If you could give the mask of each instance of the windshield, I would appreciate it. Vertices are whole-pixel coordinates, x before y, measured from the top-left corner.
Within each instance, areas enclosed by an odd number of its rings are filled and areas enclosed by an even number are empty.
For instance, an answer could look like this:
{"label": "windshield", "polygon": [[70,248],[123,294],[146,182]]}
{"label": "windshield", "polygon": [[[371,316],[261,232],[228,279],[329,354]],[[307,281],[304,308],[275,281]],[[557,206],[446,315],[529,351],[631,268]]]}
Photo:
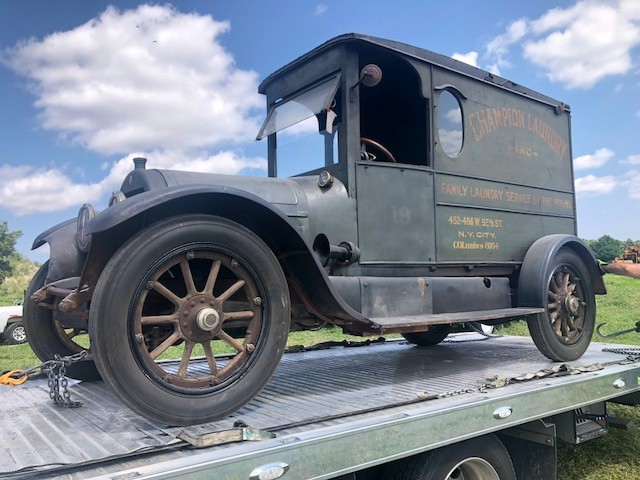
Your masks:
{"label": "windshield", "polygon": [[257,140],[303,121],[327,109],[329,109],[334,98],[337,90],[340,78],[338,74],[297,95],[279,102],[271,109],[264,123],[257,136]]}

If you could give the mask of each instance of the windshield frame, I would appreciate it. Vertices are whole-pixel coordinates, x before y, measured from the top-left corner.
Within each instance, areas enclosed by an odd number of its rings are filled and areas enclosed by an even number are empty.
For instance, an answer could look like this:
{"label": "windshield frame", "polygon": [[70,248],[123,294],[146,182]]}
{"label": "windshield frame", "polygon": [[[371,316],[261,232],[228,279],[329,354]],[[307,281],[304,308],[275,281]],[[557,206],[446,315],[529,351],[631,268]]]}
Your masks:
{"label": "windshield frame", "polygon": [[[277,101],[271,106],[265,120],[262,125],[255,140],[260,140],[283,130],[314,116],[330,108],[334,100],[341,83],[341,72],[338,70],[324,77],[316,82]],[[276,117],[278,110],[292,105],[292,101],[308,108],[301,114],[293,115],[293,121],[289,120],[285,120],[279,127],[276,123]],[[321,103],[316,104],[315,108],[311,108],[303,102],[295,102],[298,99],[313,92],[317,90],[320,94]],[[318,90],[318,89],[326,85],[329,87],[324,90]]]}

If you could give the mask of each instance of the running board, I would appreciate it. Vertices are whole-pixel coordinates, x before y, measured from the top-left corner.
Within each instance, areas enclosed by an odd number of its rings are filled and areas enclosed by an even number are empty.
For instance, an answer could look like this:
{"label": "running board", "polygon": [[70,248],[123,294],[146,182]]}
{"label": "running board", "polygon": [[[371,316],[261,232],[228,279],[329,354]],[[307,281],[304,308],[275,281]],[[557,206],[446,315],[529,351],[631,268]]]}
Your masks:
{"label": "running board", "polygon": [[519,308],[511,308],[487,310],[462,312],[441,313],[409,316],[376,317],[370,318],[372,331],[363,333],[374,335],[396,333],[403,333],[425,331],[431,325],[479,322],[509,318],[518,318],[545,312],[544,308],[521,307]]}

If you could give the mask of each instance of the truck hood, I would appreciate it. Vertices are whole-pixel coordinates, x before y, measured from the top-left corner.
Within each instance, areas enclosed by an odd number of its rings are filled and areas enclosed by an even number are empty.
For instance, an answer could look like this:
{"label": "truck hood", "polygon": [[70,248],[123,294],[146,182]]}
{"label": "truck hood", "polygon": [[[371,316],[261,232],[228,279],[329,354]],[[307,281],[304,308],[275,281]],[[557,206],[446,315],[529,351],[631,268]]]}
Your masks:
{"label": "truck hood", "polygon": [[305,196],[298,183],[290,179],[266,178],[232,175],[215,174],[169,170],[161,170],[137,168],[128,174],[123,183],[121,189],[126,197],[131,197],[140,193],[169,187],[191,185],[228,187],[248,192],[261,198],[267,202],[280,207],[286,214],[290,215],[306,211]]}

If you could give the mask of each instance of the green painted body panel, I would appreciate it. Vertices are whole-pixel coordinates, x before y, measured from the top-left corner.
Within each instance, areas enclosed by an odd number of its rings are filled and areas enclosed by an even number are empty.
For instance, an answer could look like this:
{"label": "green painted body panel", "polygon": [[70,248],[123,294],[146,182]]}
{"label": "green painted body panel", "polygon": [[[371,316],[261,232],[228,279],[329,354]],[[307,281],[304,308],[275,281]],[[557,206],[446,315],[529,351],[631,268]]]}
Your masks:
{"label": "green painted body panel", "polygon": [[359,245],[362,252],[361,263],[393,263],[400,262],[418,264],[426,263],[434,260],[435,255],[434,232],[434,218],[433,173],[427,170],[382,163],[364,162],[357,165],[358,215]]}

